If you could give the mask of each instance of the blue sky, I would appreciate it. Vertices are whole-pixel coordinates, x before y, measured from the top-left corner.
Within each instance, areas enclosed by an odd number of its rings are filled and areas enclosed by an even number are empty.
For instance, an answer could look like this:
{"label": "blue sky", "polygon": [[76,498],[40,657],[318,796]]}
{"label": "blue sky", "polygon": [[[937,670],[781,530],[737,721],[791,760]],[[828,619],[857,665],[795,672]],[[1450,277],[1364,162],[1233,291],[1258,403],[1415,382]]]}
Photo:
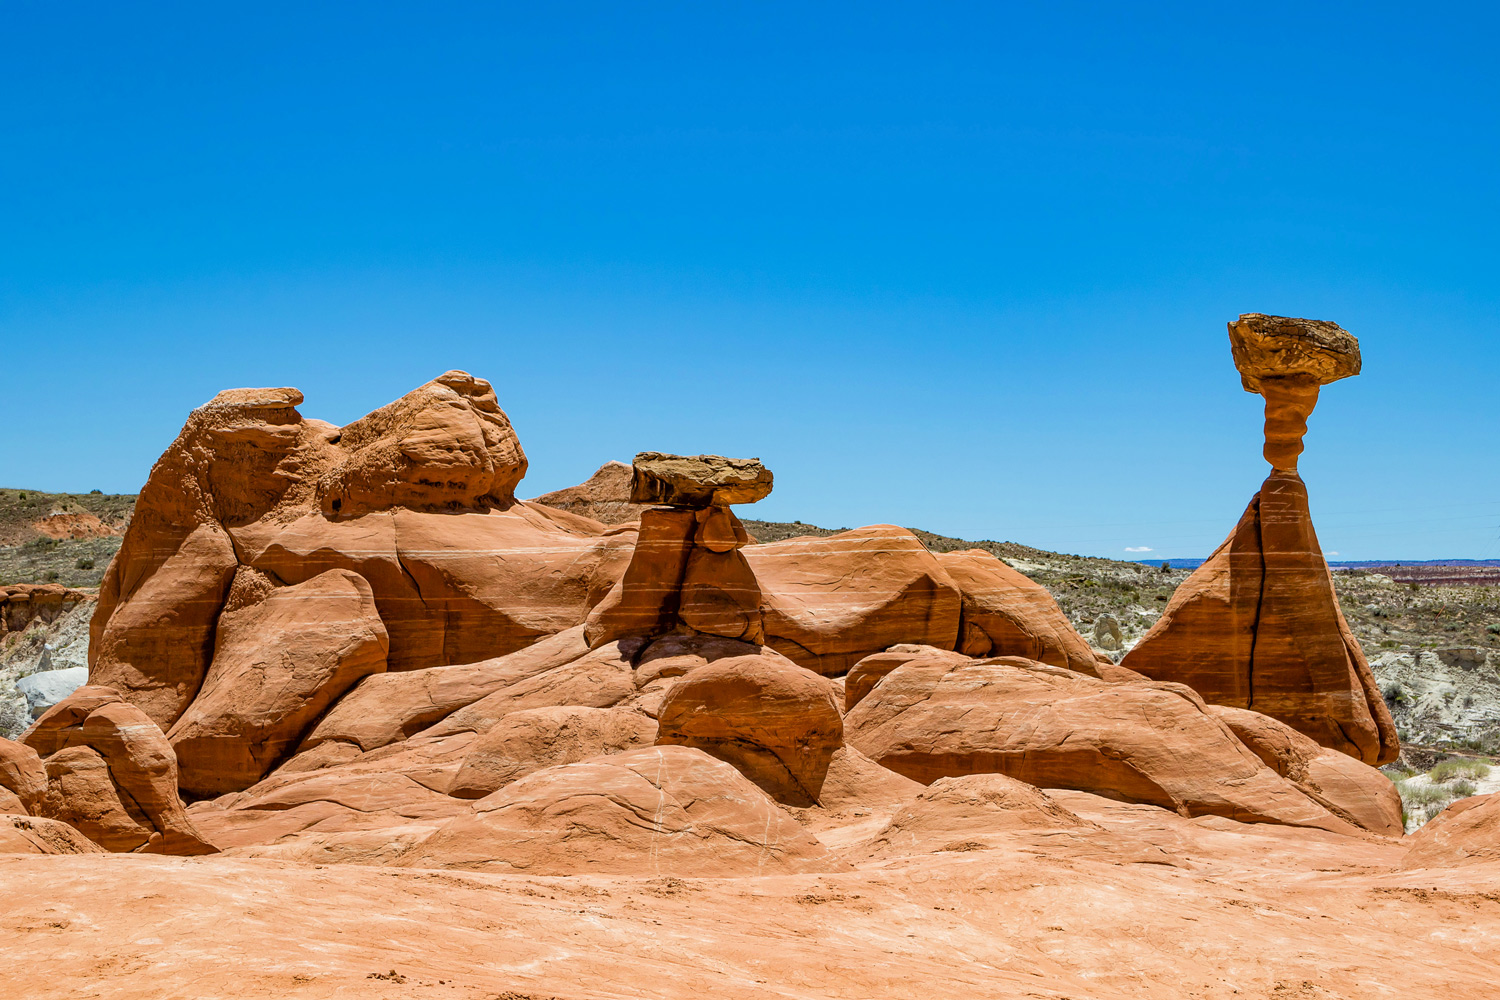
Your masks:
{"label": "blue sky", "polygon": [[59,490],[134,491],[189,410],[226,386],[294,384],[305,392],[304,414],[344,423],[453,366],[493,380],[532,461],[523,496],[573,484],[603,461],[645,449],[761,456],[778,476],[775,494],[742,515],[841,526],[884,521],[1112,557],[1205,555],[1229,530],[1262,477],[1259,399],[1240,390],[1223,324],[1245,310],[1334,319],[1362,339],[1365,373],[1325,389],[1302,463],[1324,547],[1344,558],[1500,557],[1499,366],[1500,91],[1491,50],[1500,18],[1492,5],[910,4],[381,4],[133,5],[14,3],[0,13],[0,387],[8,429],[0,438],[0,484]]}

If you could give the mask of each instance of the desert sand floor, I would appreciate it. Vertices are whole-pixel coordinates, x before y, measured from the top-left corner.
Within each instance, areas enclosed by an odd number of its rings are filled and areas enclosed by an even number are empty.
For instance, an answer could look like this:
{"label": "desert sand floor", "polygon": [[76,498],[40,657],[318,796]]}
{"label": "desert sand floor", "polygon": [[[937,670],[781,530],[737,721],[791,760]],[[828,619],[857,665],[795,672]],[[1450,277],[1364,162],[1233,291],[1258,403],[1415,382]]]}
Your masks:
{"label": "desert sand floor", "polygon": [[1439,870],[1402,870],[1403,842],[1209,819],[1185,820],[1162,810],[1060,791],[1055,797],[1105,830],[1016,832],[901,856],[900,845],[851,845],[842,852],[856,870],[835,874],[729,879],[499,875],[220,857],[182,858],[120,855],[0,856],[0,996],[21,998],[416,997],[520,1000],[606,998],[1135,998],[1493,998],[1500,994],[1493,957],[1500,943],[1500,863]]}

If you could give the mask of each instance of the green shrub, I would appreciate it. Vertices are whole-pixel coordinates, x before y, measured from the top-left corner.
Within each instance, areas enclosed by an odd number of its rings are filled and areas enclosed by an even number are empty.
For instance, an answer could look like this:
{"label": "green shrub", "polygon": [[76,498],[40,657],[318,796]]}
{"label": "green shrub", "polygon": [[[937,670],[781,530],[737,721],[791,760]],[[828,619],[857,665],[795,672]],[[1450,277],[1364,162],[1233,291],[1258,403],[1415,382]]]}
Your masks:
{"label": "green shrub", "polygon": [[1460,780],[1452,782],[1446,786],[1454,799],[1459,799],[1473,796],[1477,791],[1477,787],[1473,782],[1466,780]]}
{"label": "green shrub", "polygon": [[1428,772],[1429,780],[1435,784],[1449,782],[1459,778],[1472,779],[1482,779],[1488,777],[1491,769],[1486,762],[1456,758],[1443,761]]}
{"label": "green shrub", "polygon": [[79,569],[90,570],[95,567],[95,560],[89,557],[80,557],[75,564],[75,568]]}

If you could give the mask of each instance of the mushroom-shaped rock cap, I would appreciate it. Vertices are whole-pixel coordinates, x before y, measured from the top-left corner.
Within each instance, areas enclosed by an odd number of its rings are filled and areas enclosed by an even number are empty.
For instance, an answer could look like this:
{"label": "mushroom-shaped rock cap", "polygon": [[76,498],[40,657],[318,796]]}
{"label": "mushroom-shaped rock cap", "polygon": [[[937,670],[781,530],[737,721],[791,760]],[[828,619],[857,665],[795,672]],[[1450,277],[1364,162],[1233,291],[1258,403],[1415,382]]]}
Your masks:
{"label": "mushroom-shaped rock cap", "polygon": [[1333,322],[1250,313],[1227,325],[1235,364],[1242,376],[1242,384],[1247,391],[1260,393],[1262,379],[1292,376],[1311,376],[1320,386],[1360,373],[1361,358],[1357,339]]}
{"label": "mushroom-shaped rock cap", "polygon": [[772,492],[773,474],[757,459],[739,459],[713,455],[683,456],[653,452],[643,452],[636,455],[633,464],[630,501],[634,503],[662,504],[694,508],[756,502]]}

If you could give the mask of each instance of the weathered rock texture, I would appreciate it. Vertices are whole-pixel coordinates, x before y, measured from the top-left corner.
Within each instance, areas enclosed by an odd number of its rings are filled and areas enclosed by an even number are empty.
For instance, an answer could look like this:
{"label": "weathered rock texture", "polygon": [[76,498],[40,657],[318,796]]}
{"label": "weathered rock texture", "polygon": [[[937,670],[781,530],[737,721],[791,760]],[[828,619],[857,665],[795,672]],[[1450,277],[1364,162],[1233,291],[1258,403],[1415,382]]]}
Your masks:
{"label": "weathered rock texture", "polygon": [[657,723],[647,715],[631,709],[604,709],[568,706],[519,710],[503,716],[497,724],[471,744],[447,793],[466,799],[481,798],[526,775],[546,767],[580,761],[652,744],[657,736]]}
{"label": "weathered rock texture", "polygon": [[1156,679],[1185,683],[1213,703],[1254,710],[1280,720],[1321,743],[1370,764],[1387,764],[1400,753],[1395,727],[1361,649],[1343,617],[1311,520],[1306,489],[1295,469],[1318,385],[1359,372],[1358,346],[1352,337],[1333,324],[1248,314],[1230,326],[1231,342],[1248,390],[1262,392],[1267,399],[1266,457],[1274,469],[1228,539],[1177,589],[1161,618],[1122,661],[1122,665]]}
{"label": "weathered rock texture", "polygon": [[730,763],[779,801],[800,807],[818,803],[831,758],[843,743],[843,720],[828,681],[774,654],[724,658],[690,671],[673,685],[660,708],[657,743],[696,747]]}
{"label": "weathered rock texture", "polygon": [[1246,822],[1266,822],[1316,827],[1345,832],[1354,829],[1263,764],[1190,690],[1174,685],[1105,682],[1064,669],[1012,657],[956,663],[948,658],[917,658],[894,669],[844,717],[846,741],[877,762],[925,784],[950,776],[995,772],[1041,787],[1072,788],[1167,808],[1186,816],[1219,815]]}
{"label": "weathered rock texture", "polygon": [[[450,372],[342,429],[300,416],[294,389],[228,390],[195,412],[153,470],[121,548],[106,575],[92,629],[91,680],[113,687],[165,729],[177,722],[205,686],[221,616],[263,602],[277,588],[303,585],[334,570],[364,579],[388,639],[387,668],[405,670],[469,663],[513,652],[580,623],[620,578],[635,540],[633,532],[513,499],[527,460],[488,383],[461,372]],[[280,639],[272,629],[258,653],[248,633],[235,654],[245,662],[275,658]],[[272,740],[299,740],[304,717],[288,720]],[[335,680],[312,710],[314,715],[341,692]]]}
{"label": "weathered rock texture", "polygon": [[641,452],[634,458],[630,502],[641,504],[661,504],[694,508],[756,502],[770,494],[774,476],[756,459],[737,459],[714,455],[684,456],[653,452]]}
{"label": "weathered rock texture", "polygon": [[629,464],[611,460],[602,466],[584,483],[533,498],[533,503],[549,506],[598,521],[608,525],[616,525],[639,520],[642,512],[649,505],[630,501],[633,467]]}
{"label": "weathered rock texture", "polygon": [[936,554],[936,559],[962,592],[962,615],[958,650],[970,656],[1019,656],[1097,676],[1100,661],[1045,589],[986,551],[975,549],[969,551]]}
{"label": "weathered rock texture", "polygon": [[553,875],[592,873],[672,874],[678,876],[728,876],[836,870],[843,867],[772,800],[734,768],[697,749],[663,745],[539,770],[474,803],[471,811],[454,818],[400,860],[405,865]]}
{"label": "weathered rock texture", "polygon": [[874,525],[822,538],[800,538],[749,547],[743,550],[762,591],[762,609],[766,644],[803,666],[827,675],[842,674],[864,657],[899,643],[916,643],[954,650],[958,644],[962,595],[956,583],[914,534],[897,526]]}
{"label": "weathered rock texture", "polygon": [[619,584],[590,614],[584,634],[592,647],[628,636],[651,637],[683,627],[705,634],[757,643],[763,639],[761,592],[756,576],[739,550],[749,542],[749,536],[728,505],[759,500],[771,491],[771,474],[758,461],[709,456],[688,457],[642,452],[633,468],[631,501],[663,504],[642,509],[636,546]]}
{"label": "weathered rock texture", "polygon": [[181,787],[197,796],[206,796],[244,789],[259,780],[297,746],[306,731],[333,703],[363,677],[384,671],[388,642],[368,582],[349,570],[330,570],[299,584],[275,589],[262,601],[222,615],[219,620],[213,661],[198,696],[167,733],[179,761]]}
{"label": "weathered rock texture", "polygon": [[24,737],[24,746],[10,743],[0,754],[0,784],[15,795],[28,813],[64,822],[107,850],[185,855],[212,853],[214,849],[193,826],[179,797],[177,761],[167,738],[139,708],[125,702],[111,689],[85,686],[44,714]]}

